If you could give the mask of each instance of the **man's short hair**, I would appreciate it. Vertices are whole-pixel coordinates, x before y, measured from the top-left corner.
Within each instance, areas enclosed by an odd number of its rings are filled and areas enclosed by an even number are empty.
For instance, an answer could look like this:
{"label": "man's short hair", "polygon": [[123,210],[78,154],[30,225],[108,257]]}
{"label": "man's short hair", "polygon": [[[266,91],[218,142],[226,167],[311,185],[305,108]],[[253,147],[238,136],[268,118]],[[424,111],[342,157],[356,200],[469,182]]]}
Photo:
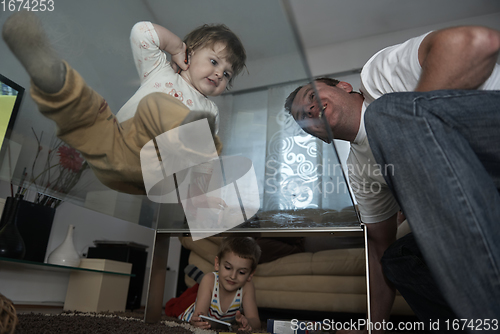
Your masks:
{"label": "man's short hair", "polygon": [[234,34],[225,24],[205,24],[191,31],[184,39],[184,41],[189,51],[194,51],[197,49],[207,47],[213,47],[216,43],[220,43],[224,44],[226,48],[225,50],[227,54],[227,60],[232,66],[233,74],[228,83],[228,89],[231,87],[234,77],[240,73],[245,68],[246,56],[246,51],[241,41],[236,34]]}
{"label": "man's short hair", "polygon": [[[284,106],[286,111],[291,114],[291,108],[294,100],[297,94],[305,85],[296,88],[287,98]],[[341,81],[338,80],[326,77],[322,77],[314,80],[314,82],[321,82],[327,85],[336,87],[335,86]],[[311,82],[310,81],[307,85],[311,84]]]}
{"label": "man's short hair", "polygon": [[219,264],[222,260],[222,257],[228,253],[232,252],[238,256],[245,259],[249,259],[252,261],[251,268],[251,272],[255,271],[261,255],[261,250],[254,238],[248,237],[225,237],[222,241],[217,256],[219,260]]}

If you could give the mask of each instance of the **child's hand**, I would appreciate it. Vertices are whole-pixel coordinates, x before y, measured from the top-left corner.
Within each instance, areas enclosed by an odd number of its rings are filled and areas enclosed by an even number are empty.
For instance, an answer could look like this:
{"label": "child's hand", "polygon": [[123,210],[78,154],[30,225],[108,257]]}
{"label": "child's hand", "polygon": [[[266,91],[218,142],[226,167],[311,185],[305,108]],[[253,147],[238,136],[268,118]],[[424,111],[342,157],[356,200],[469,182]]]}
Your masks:
{"label": "child's hand", "polygon": [[239,326],[238,330],[245,331],[251,331],[252,329],[252,328],[249,324],[248,319],[239,311],[237,311],[236,316],[236,320]]}
{"label": "child's hand", "polygon": [[228,206],[224,200],[220,198],[207,196],[206,199],[208,208],[223,210],[227,208]]}
{"label": "child's hand", "polygon": [[190,324],[198,328],[207,329],[208,329],[211,327],[209,323],[198,316],[204,314],[200,312],[196,315],[197,316],[193,315],[190,321]]}
{"label": "child's hand", "polygon": [[189,67],[188,61],[186,53],[186,47],[185,43],[183,43],[183,47],[181,52],[174,54],[170,55],[172,56],[172,62],[174,66],[174,70],[179,73],[179,69],[183,71],[187,70]]}

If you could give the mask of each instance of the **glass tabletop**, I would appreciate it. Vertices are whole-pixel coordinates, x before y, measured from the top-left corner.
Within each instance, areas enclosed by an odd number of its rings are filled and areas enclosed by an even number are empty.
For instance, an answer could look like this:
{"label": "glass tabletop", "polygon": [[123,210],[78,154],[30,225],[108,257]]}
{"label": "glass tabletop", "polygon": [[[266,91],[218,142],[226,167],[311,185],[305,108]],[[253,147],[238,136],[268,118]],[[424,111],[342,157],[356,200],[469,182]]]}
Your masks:
{"label": "glass tabletop", "polygon": [[135,274],[131,274],[102,270],[85,268],[81,267],[76,267],[59,265],[25,260],[19,259],[0,257],[0,261],[10,262],[11,263],[20,265],[29,266],[39,270],[62,271],[68,271],[73,270],[78,271],[99,273],[116,275],[121,276],[135,277]]}
{"label": "glass tabletop", "polygon": [[[246,49],[247,59],[243,73],[235,78],[232,88],[219,96],[209,98],[218,106],[219,114],[218,136],[223,148],[219,156],[215,151],[210,134],[206,151],[191,160],[184,160],[192,148],[185,138],[195,137],[204,144],[203,131],[193,128],[174,134],[186,151],[174,149],[176,141],[161,135],[156,138],[158,146],[153,146],[154,160],[142,161],[144,189],[142,194],[113,190],[102,184],[81,157],[56,137],[57,130],[53,122],[41,115],[29,93],[29,77],[4,43],[0,41],[1,74],[5,77],[0,98],[9,100],[9,106],[2,104],[2,113],[18,108],[10,119],[1,152],[0,187],[24,194],[25,199],[52,206],[64,201],[163,232],[198,232],[204,235],[209,231],[255,231],[361,229],[336,147],[306,134],[283,108],[287,96],[298,87],[311,80],[290,16],[284,9],[285,2],[262,0],[239,2],[229,0],[168,2],[157,0],[141,2],[127,0],[93,1],[72,1],[56,2],[56,10],[38,13],[58,54],[77,70],[91,87],[105,98],[112,111],[116,113],[141,85],[129,44],[130,29],[138,20],[147,20],[163,25],[182,38],[192,29],[205,23],[223,23],[238,35]],[[206,16],[213,12],[210,7],[218,8],[215,15]],[[27,91],[19,97],[19,86]],[[94,18],[90,24],[86,21],[89,16]],[[159,163],[157,152],[163,157]],[[161,172],[154,175],[154,167]]]}

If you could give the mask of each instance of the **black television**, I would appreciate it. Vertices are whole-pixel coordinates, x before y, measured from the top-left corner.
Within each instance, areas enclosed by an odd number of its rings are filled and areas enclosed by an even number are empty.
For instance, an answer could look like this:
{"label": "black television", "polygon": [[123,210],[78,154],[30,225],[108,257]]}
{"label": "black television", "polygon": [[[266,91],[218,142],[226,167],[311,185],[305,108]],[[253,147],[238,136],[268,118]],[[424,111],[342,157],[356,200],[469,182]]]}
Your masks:
{"label": "black television", "polygon": [[5,137],[9,138],[22,100],[24,93],[25,89],[11,80],[0,74],[0,84],[1,88],[0,93],[0,148],[2,145]]}

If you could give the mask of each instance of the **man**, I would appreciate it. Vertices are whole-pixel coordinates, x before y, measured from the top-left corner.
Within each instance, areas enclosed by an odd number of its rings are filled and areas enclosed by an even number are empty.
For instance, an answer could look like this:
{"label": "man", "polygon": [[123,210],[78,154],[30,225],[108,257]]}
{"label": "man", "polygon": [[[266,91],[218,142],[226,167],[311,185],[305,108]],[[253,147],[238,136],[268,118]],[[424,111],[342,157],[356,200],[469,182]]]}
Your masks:
{"label": "man", "polygon": [[311,85],[300,87],[288,97],[285,107],[305,131],[329,143],[322,117],[326,118],[335,138],[351,141],[351,151],[348,159],[350,183],[354,190],[362,219],[368,230],[372,310],[372,322],[388,320],[395,292],[383,274],[381,260],[385,250],[395,241],[397,212],[401,208],[409,222],[424,256],[445,298],[459,318],[470,319],[500,318],[500,248],[495,240],[500,234],[500,150],[499,146],[500,113],[494,108],[500,104],[500,92],[476,91],[500,89],[500,71],[495,63],[500,49],[500,32],[483,27],[470,26],[451,28],[432,32],[378,52],[365,65],[361,74],[361,94],[355,92],[349,83],[318,79],[315,83],[321,106]]}

